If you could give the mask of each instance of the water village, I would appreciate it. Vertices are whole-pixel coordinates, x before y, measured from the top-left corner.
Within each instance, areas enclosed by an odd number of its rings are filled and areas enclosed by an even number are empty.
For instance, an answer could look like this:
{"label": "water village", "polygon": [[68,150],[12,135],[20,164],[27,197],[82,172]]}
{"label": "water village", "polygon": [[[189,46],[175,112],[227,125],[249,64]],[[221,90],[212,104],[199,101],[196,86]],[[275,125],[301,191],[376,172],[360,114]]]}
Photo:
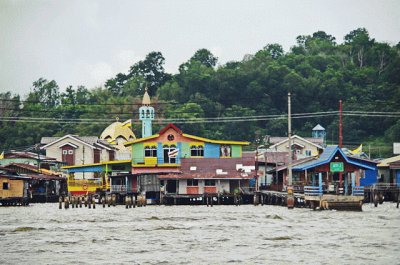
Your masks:
{"label": "water village", "polygon": [[42,137],[40,144],[28,152],[2,152],[0,159],[0,204],[4,206],[26,205],[41,202],[59,202],[59,208],[95,207],[98,203],[104,207],[123,203],[128,208],[150,204],[179,205],[223,205],[260,204],[281,205],[289,208],[298,207],[308,207],[313,209],[362,210],[363,203],[373,203],[377,206],[385,201],[392,201],[399,208],[400,192],[400,155],[378,161],[370,160],[360,147],[354,150],[343,149],[339,138],[339,145],[326,145],[326,130],[317,123],[307,138],[291,134],[290,121],[290,93],[288,97],[288,136],[277,137],[267,136],[251,151],[244,151],[243,147],[249,146],[250,142],[209,139],[184,133],[175,124],[169,124],[156,133],[152,132],[152,122],[156,113],[146,89],[139,112],[139,117],[142,124],[141,138],[137,138],[131,128],[131,120],[111,123],[99,136],[66,135],[59,137]]}

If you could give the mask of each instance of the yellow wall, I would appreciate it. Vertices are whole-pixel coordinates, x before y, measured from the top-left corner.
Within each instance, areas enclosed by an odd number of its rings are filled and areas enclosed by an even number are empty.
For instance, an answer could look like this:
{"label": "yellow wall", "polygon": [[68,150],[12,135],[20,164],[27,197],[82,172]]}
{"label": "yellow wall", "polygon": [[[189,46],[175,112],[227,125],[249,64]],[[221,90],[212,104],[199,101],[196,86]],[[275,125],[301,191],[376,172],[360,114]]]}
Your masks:
{"label": "yellow wall", "polygon": [[[23,197],[24,191],[23,192],[24,186],[24,181],[22,180],[11,180],[7,178],[1,177],[0,178],[0,198],[20,197]],[[4,182],[9,183],[9,189],[7,190],[3,190],[3,184]]]}

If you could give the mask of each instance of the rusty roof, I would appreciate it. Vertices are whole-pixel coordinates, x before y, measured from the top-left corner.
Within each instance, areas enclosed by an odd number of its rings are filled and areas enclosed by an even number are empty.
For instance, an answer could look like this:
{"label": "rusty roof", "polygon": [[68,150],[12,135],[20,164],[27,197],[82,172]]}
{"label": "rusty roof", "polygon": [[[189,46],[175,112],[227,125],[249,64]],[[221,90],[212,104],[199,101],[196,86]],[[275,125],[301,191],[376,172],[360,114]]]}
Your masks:
{"label": "rusty roof", "polygon": [[158,177],[161,179],[172,179],[170,178],[179,179],[250,179],[254,177],[256,173],[255,170],[255,164],[254,157],[244,157],[240,158],[181,158],[181,174],[170,174]]}
{"label": "rusty roof", "polygon": [[28,170],[35,173],[39,173],[50,176],[55,176],[60,175],[52,171],[45,169],[38,169],[38,167],[32,165],[20,163],[12,163],[3,167],[13,169],[20,168]]}

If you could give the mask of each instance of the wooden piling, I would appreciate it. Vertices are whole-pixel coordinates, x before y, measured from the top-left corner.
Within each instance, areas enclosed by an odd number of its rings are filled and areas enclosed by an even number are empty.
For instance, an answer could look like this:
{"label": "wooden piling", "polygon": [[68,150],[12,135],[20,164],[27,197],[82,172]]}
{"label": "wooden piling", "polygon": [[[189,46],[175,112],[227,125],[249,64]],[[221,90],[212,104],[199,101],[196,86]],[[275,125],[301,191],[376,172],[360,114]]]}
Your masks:
{"label": "wooden piling", "polygon": [[67,209],[69,208],[69,198],[66,196],[64,200],[64,208]]}
{"label": "wooden piling", "polygon": [[97,208],[96,207],[96,203],[94,195],[92,198],[93,209]]}
{"label": "wooden piling", "polygon": [[111,205],[115,207],[116,205],[116,194],[112,194],[111,197]]}
{"label": "wooden piling", "polygon": [[377,207],[378,205],[378,194],[375,193],[374,196],[373,203],[374,201],[374,206]]}
{"label": "wooden piling", "polygon": [[59,196],[59,209],[62,209],[62,200],[63,202],[62,196]]}

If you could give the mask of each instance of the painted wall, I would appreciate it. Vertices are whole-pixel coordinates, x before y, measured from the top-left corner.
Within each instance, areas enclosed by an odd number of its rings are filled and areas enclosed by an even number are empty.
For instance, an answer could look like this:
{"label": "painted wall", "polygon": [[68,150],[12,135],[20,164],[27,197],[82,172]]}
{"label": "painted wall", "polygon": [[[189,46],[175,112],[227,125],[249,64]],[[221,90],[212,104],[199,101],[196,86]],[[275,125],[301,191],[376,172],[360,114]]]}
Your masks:
{"label": "painted wall", "polygon": [[136,143],[132,145],[132,158],[133,164],[144,163],[144,147],[143,143]]}
{"label": "painted wall", "polygon": [[[93,149],[87,145],[85,145],[79,142],[74,140],[74,139],[67,138],[50,146],[46,149],[46,156],[56,158],[58,161],[62,161],[62,153],[60,146],[64,144],[71,143],[77,146],[79,147],[75,149],[74,150],[74,165],[90,164],[93,163],[94,155]],[[107,150],[102,150],[102,152],[106,151]]]}
{"label": "painted wall", "polygon": [[205,156],[207,158],[219,158],[220,156],[220,145],[211,143],[205,143],[204,157]]}
{"label": "painted wall", "polygon": [[[226,192],[227,193],[231,192],[230,191],[230,189],[229,180],[215,180],[216,184],[217,192],[222,193]],[[179,180],[179,189],[178,194],[187,194],[187,180],[185,179],[183,180]],[[203,194],[204,193],[205,181],[206,180],[200,179],[199,178],[198,183],[199,194]]]}
{"label": "painted wall", "polygon": [[[292,140],[292,144],[298,143],[299,144],[305,146],[297,153],[296,154],[298,159],[300,159],[308,156],[306,154],[306,150],[307,150],[311,151],[311,155],[317,155],[318,153],[318,148],[311,144],[307,142],[294,138],[296,139]],[[282,152],[287,152],[289,151],[288,142],[286,141],[279,145],[277,145],[274,149],[273,147],[273,151]]]}
{"label": "painted wall", "polygon": [[[22,180],[11,180],[7,178],[1,177],[0,178],[0,198],[20,197],[23,197],[24,195],[24,181]],[[3,189],[3,183],[8,183],[8,189]]]}
{"label": "painted wall", "polygon": [[377,171],[369,170],[365,170],[365,176],[364,178],[360,178],[360,186],[369,186],[373,185],[377,183]]}
{"label": "painted wall", "polygon": [[[174,130],[175,129],[170,128],[162,134],[156,138],[149,139],[143,142],[132,144],[132,158],[133,164],[139,164],[144,163],[149,164],[145,161],[144,154],[144,149],[147,145],[152,144],[156,144],[157,148],[157,164],[164,164],[164,153],[163,146],[167,145],[169,146],[174,145],[178,148],[179,152],[176,158],[176,164],[181,164],[180,158],[191,158],[191,153],[190,146],[194,144],[198,146],[199,145],[204,145],[204,158],[220,158],[220,144],[216,144],[212,143],[204,142],[185,137]],[[231,157],[237,158],[242,156],[242,145],[228,145],[231,149]],[[168,138],[169,135],[173,135],[174,139],[172,140]]]}

